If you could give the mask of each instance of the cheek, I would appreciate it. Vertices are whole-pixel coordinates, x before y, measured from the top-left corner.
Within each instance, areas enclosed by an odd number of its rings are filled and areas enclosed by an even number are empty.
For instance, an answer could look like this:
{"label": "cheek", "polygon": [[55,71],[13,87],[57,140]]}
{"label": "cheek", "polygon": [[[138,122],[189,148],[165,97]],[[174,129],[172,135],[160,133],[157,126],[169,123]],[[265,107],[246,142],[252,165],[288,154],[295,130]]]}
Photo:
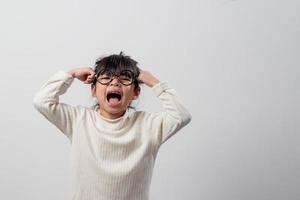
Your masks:
{"label": "cheek", "polygon": [[100,87],[97,87],[96,90],[96,96],[99,102],[100,101],[104,101],[105,99],[105,89]]}
{"label": "cheek", "polygon": [[130,99],[131,100],[134,94],[133,88],[130,88],[126,89],[126,95],[123,96],[127,99]]}

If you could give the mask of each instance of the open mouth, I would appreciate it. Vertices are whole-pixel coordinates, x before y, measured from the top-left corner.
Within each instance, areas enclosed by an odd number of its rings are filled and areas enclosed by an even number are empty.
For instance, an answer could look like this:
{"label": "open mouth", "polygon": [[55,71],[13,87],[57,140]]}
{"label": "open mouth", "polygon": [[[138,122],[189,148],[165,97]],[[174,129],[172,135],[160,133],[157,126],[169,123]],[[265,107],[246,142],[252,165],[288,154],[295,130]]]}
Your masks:
{"label": "open mouth", "polygon": [[108,102],[110,106],[114,106],[118,105],[121,101],[122,97],[121,93],[117,91],[111,91],[110,93],[109,91],[106,97]]}

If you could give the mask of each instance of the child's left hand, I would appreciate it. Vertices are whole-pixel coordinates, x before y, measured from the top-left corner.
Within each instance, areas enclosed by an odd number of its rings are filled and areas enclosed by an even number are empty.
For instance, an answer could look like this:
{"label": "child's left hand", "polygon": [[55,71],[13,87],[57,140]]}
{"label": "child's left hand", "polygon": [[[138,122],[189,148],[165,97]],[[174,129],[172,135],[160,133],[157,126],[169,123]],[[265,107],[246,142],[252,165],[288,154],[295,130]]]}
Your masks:
{"label": "child's left hand", "polygon": [[138,82],[142,84],[146,84],[147,86],[152,87],[158,83],[161,82],[156,78],[148,71],[140,70],[140,73],[138,78]]}

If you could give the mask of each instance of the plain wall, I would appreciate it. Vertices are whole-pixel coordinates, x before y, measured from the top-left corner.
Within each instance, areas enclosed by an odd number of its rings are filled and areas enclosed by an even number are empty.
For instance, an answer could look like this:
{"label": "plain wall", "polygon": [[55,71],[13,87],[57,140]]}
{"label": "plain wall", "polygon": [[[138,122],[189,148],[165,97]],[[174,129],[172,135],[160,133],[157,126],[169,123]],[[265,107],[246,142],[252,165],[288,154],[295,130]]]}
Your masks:
{"label": "plain wall", "polygon": [[[153,73],[159,80],[168,82],[180,95],[193,116],[191,123],[166,142],[161,148],[156,161],[152,181],[150,198],[154,200],[295,200],[300,198],[300,154],[299,118],[300,11],[300,3],[296,0],[281,1],[277,0],[189,0],[149,1],[133,0],[129,1],[69,0],[34,0],[20,1],[0,1],[0,22],[1,26],[0,39],[1,92],[0,175],[0,199],[25,200],[64,200],[66,195],[70,156],[70,145],[69,140],[33,108],[33,96],[45,81],[59,69],[66,70],[77,67],[93,66],[96,59],[100,56],[123,51],[138,61],[140,67]],[[75,80],[67,94],[62,97],[60,101],[72,104],[91,105],[90,87]],[[152,111],[161,109],[159,102],[149,88],[143,86],[141,97],[136,104],[138,109]]]}

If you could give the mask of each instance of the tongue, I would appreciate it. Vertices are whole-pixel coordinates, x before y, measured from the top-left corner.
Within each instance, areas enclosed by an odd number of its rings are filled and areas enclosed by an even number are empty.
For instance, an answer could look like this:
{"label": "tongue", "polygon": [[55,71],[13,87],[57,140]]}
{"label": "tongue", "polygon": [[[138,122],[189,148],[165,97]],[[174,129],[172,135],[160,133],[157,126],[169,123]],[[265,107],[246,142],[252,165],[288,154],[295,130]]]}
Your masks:
{"label": "tongue", "polygon": [[110,106],[114,106],[118,105],[120,101],[119,100],[118,98],[110,98],[108,102],[108,103]]}

